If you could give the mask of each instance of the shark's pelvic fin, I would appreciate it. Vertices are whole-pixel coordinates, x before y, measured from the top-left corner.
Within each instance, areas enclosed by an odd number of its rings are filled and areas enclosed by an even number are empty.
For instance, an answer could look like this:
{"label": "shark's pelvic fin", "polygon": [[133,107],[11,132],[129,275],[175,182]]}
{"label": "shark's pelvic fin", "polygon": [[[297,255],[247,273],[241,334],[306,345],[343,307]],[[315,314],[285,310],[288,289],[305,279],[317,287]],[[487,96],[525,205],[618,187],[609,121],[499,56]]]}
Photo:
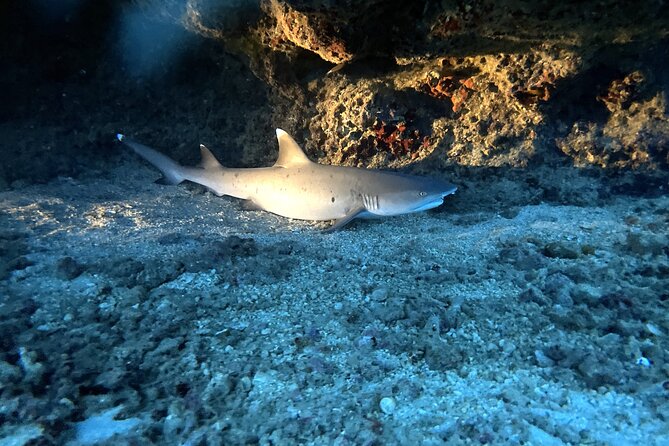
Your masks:
{"label": "shark's pelvic fin", "polygon": [[205,169],[213,169],[222,168],[222,166],[215,157],[212,153],[204,144],[200,144],[201,159],[200,166]]}
{"label": "shark's pelvic fin", "polygon": [[279,144],[279,155],[274,167],[287,167],[305,164],[312,163],[300,147],[288,133],[281,129],[276,129],[276,133]]}

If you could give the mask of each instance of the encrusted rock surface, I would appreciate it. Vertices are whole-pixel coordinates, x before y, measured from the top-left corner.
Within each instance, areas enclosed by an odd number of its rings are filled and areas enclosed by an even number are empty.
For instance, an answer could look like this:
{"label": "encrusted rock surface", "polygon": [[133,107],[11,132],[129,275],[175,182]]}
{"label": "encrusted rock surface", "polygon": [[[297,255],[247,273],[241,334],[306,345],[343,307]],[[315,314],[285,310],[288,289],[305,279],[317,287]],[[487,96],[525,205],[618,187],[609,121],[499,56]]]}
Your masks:
{"label": "encrusted rock surface", "polygon": [[[574,166],[616,170],[630,168],[651,172],[667,169],[669,130],[666,95],[669,79],[662,62],[669,58],[669,7],[662,2],[643,2],[594,1],[565,5],[552,2],[470,1],[465,2],[352,0],[338,2],[307,0],[276,0],[217,2],[210,0],[134,0],[126,3],[88,2],[34,10],[19,7],[5,12],[3,54],[13,68],[0,75],[7,97],[0,110],[9,157],[1,175],[5,186],[16,180],[43,180],[56,175],[79,175],[82,164],[96,163],[108,156],[115,131],[149,136],[149,143],[184,153],[183,158],[192,159],[190,147],[200,142],[222,147],[230,162],[251,165],[270,162],[276,152],[271,129],[280,126],[295,134],[310,155],[324,162],[373,167],[421,166],[426,169],[449,166],[502,167],[524,168],[529,165]],[[36,129],[26,138],[17,128]],[[148,100],[153,115],[143,112]]]}

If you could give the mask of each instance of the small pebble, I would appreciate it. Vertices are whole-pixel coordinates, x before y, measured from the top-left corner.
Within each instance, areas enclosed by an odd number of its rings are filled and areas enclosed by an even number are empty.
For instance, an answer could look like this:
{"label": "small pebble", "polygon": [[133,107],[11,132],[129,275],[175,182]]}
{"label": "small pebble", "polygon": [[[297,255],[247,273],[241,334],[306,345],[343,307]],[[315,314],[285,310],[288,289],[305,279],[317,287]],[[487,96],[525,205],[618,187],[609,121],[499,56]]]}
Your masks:
{"label": "small pebble", "polygon": [[551,242],[544,246],[542,250],[542,254],[547,257],[551,258],[572,259],[577,259],[579,256],[577,250],[572,247],[562,243],[558,242]]}
{"label": "small pebble", "polygon": [[381,302],[385,301],[388,297],[388,289],[383,287],[382,288],[378,288],[373,291],[372,292],[370,296],[371,300],[379,302]]}
{"label": "small pebble", "polygon": [[73,280],[84,272],[84,267],[78,263],[71,257],[67,256],[62,258],[58,260],[56,267],[56,275],[60,278],[64,280]]}
{"label": "small pebble", "polygon": [[656,336],[663,336],[664,334],[662,330],[655,325],[651,323],[647,323],[645,326],[646,330],[650,333]]}
{"label": "small pebble", "polygon": [[394,398],[390,397],[385,397],[380,400],[379,406],[382,412],[389,415],[393,413],[395,411],[397,404]]}

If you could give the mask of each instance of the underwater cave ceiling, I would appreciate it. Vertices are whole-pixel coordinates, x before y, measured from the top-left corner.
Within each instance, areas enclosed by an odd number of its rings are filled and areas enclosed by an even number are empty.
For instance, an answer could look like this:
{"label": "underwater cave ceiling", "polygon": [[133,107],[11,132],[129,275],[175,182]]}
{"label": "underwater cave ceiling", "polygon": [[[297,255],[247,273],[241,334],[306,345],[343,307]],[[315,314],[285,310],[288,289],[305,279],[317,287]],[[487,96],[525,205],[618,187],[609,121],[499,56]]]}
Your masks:
{"label": "underwater cave ceiling", "polygon": [[[109,136],[121,128],[128,134],[146,135],[151,143],[182,153],[201,143],[243,146],[222,156],[242,165],[267,164],[274,156],[273,127],[281,127],[296,135],[311,157],[326,163],[397,168],[422,161],[427,170],[444,166],[519,167],[542,163],[600,168],[666,170],[669,165],[669,120],[667,109],[669,42],[669,5],[665,2],[587,1],[583,2],[521,1],[420,1],[346,0],[342,1],[240,0],[131,0],[124,2],[71,2],[48,23],[62,39],[38,39],[25,35],[9,44],[6,37],[3,49],[18,65],[40,64],[39,76],[21,77],[21,69],[1,75],[3,83],[15,82],[47,96],[45,101],[28,100],[16,89],[0,112],[0,122],[9,134],[17,121],[33,119],[46,135],[30,144],[16,134],[17,154],[59,146],[73,146],[72,150],[108,154]],[[39,21],[5,8],[2,14],[10,32],[38,29],[44,37],[44,11],[38,11]],[[22,170],[8,163],[3,174],[7,184],[21,176]],[[31,62],[25,52],[32,44],[45,47]],[[71,174],[73,169],[54,160],[56,174]],[[134,27],[149,33],[147,38],[125,31]],[[114,68],[114,58],[126,59],[123,69]],[[66,122],[56,121],[77,114],[85,118]],[[78,95],[76,107],[64,102]],[[58,89],[66,91],[57,100],[52,97]],[[37,175],[34,170],[22,174],[27,178]]]}

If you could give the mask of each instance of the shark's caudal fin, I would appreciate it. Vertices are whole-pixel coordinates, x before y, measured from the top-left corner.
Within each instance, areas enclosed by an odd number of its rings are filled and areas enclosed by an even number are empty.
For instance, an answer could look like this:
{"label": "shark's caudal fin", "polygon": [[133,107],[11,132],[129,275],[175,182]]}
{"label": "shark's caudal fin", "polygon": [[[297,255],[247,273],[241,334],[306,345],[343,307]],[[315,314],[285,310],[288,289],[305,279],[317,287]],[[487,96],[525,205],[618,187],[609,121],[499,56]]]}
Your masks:
{"label": "shark's caudal fin", "polygon": [[117,139],[126,145],[161,171],[164,176],[163,183],[175,185],[180,183],[187,179],[186,175],[185,168],[166,156],[151,148],[131,140],[128,139],[121,133],[117,134]]}

